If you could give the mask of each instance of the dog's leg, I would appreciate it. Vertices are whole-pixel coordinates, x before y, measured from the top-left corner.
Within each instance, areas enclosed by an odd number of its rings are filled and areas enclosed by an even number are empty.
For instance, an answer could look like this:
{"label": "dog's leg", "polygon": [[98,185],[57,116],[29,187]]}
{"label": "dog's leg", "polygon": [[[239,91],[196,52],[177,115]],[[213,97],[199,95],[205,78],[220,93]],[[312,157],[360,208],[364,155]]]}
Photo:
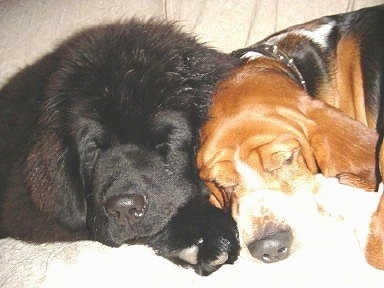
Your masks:
{"label": "dog's leg", "polygon": [[[384,193],[383,193],[377,208],[371,219],[370,229],[367,242],[365,254],[368,263],[376,268],[384,270]],[[379,151],[379,165],[382,177],[384,173],[384,152],[383,143],[381,142],[381,147]]]}
{"label": "dog's leg", "polygon": [[379,269],[384,270],[384,193],[381,197],[378,207],[376,211],[372,216],[371,221],[369,235],[366,247],[365,255],[368,263],[373,266]]}

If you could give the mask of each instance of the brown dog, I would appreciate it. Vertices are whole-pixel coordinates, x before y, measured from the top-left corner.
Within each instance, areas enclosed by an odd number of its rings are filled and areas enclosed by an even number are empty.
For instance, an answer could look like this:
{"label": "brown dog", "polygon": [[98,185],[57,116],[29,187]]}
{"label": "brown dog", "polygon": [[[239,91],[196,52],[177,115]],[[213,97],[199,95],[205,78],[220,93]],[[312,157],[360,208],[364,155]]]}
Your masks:
{"label": "brown dog", "polygon": [[[295,226],[284,213],[284,205],[279,206],[282,211],[276,211],[276,195],[281,195],[281,204],[290,197],[316,192],[317,184],[314,174],[321,172],[326,177],[339,176],[340,182],[371,190],[375,188],[380,180],[376,175],[376,145],[381,143],[375,130],[383,134],[380,100],[384,98],[384,5],[349,13],[325,17],[300,25],[289,28],[235,54],[247,60],[243,66],[237,69],[217,87],[209,113],[209,119],[201,132],[201,147],[196,160],[200,175],[212,192],[211,201],[216,206],[232,210],[233,215],[239,221],[240,198],[252,191],[259,193],[258,214],[250,210],[253,219],[244,227],[238,227],[246,236],[243,241],[253,256],[266,262],[275,262],[288,257],[295,235]],[[371,265],[384,270],[384,204],[382,200],[373,218],[366,250],[366,258]],[[380,157],[380,169],[384,172],[384,157]]]}

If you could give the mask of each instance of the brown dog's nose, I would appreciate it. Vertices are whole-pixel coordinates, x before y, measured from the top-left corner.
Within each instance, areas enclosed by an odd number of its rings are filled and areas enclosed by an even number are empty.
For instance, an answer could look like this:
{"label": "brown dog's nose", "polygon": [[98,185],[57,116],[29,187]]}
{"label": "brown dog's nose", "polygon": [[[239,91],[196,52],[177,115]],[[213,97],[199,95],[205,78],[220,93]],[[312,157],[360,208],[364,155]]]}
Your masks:
{"label": "brown dog's nose", "polygon": [[266,263],[271,263],[280,261],[285,259],[289,256],[293,238],[291,230],[286,230],[284,231],[280,231],[269,235],[261,239],[255,241],[249,244],[248,248],[252,256]]}
{"label": "brown dog's nose", "polygon": [[123,194],[114,196],[108,199],[105,206],[107,212],[114,220],[117,224],[122,225],[126,225],[133,224],[141,220],[145,213],[147,208],[147,201],[145,195],[134,193],[136,194]]}

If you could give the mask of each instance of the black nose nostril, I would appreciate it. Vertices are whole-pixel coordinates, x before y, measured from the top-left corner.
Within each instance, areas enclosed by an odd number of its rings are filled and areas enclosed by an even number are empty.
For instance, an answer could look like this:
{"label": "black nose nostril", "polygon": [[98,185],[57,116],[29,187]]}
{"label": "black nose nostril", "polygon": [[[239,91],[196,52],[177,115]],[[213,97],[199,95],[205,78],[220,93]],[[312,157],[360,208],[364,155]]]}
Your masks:
{"label": "black nose nostril", "polygon": [[141,194],[136,193],[134,194],[123,194],[114,196],[108,199],[105,206],[107,212],[110,217],[118,224],[122,225],[126,225],[133,224],[141,220],[145,213],[147,208],[147,201],[145,196]]}
{"label": "black nose nostril", "polygon": [[271,263],[280,261],[285,259],[289,256],[293,238],[291,230],[287,230],[285,231],[280,231],[267,236],[259,240],[253,242],[248,245],[248,248],[252,256],[266,263]]}

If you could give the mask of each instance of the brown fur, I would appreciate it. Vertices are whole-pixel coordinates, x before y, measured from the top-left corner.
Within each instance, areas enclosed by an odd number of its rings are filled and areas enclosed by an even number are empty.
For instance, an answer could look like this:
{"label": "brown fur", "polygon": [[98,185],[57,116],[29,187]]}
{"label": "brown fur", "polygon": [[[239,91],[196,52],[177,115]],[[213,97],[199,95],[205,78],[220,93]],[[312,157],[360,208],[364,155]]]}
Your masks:
{"label": "brown fur", "polygon": [[[307,185],[313,174],[320,172],[330,178],[344,171],[366,180],[371,186],[375,186],[375,148],[377,140],[377,134],[358,121],[354,120],[335,108],[321,101],[312,98],[305,94],[297,84],[278,70],[278,62],[267,59],[257,59],[234,71],[233,75],[218,86],[209,115],[210,119],[202,130],[201,137],[202,144],[198,154],[197,163],[202,179],[208,183],[212,182],[216,185],[209,184],[214,196],[223,208],[226,204],[222,198],[222,190],[228,187],[239,186],[241,181],[233,161],[236,150],[238,148],[240,159],[258,172],[265,181],[265,185],[258,188],[278,190],[288,193],[295,191],[298,186]],[[236,189],[236,193],[243,193]]]}
{"label": "brown fur", "polygon": [[[384,168],[384,151],[380,152],[378,165],[376,152],[381,145],[376,129],[382,135],[379,111],[384,109],[380,104],[384,87],[381,83],[383,69],[382,64],[384,44],[382,26],[384,5],[345,14],[321,18],[277,33],[250,47],[236,52],[241,53],[249,51],[260,53],[257,49],[266,43],[276,45],[296,61],[306,81],[308,90],[292,77],[292,69],[283,61],[266,56],[250,60],[243,66],[237,69],[217,87],[209,113],[209,120],[203,128],[201,134],[201,146],[197,158],[197,165],[201,177],[212,191],[211,203],[226,210],[231,209],[235,219],[238,209],[238,199],[252,190],[274,190],[290,194],[300,190],[316,191],[315,173],[321,173],[328,177],[338,177],[340,183],[371,190],[376,189],[381,180],[377,174],[377,166],[383,174]],[[384,270],[384,196],[372,218],[366,253],[367,261],[374,267]],[[318,28],[329,23],[333,24],[328,41],[328,50],[322,50],[309,38],[304,37],[300,31],[314,32]],[[250,178],[239,173],[244,165],[254,172]]]}

